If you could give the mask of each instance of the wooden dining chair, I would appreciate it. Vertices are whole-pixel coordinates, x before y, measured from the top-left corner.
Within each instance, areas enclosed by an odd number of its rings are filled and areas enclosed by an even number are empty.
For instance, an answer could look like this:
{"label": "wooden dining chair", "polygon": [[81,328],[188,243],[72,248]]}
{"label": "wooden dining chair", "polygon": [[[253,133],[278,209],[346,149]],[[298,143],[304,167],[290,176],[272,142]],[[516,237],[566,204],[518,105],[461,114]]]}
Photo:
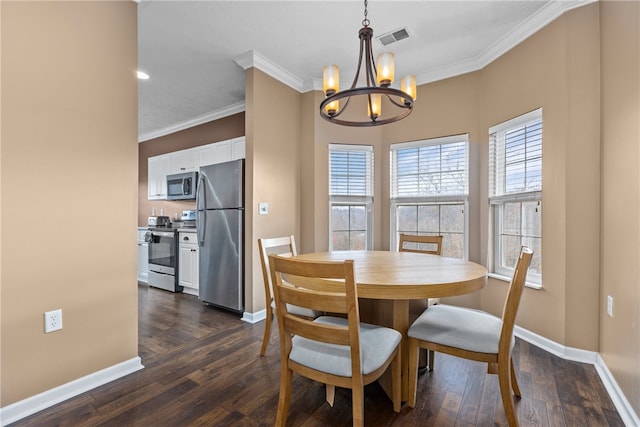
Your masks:
{"label": "wooden dining chair", "polygon": [[[405,252],[424,253],[426,254],[441,255],[442,249],[443,236],[439,235],[421,235],[405,234],[401,233],[399,237],[399,243],[398,252]],[[426,300],[414,300],[410,301],[410,311],[414,319],[425,309],[440,302],[439,298],[430,298]],[[423,350],[421,356],[421,373],[428,367],[430,371],[433,370],[434,358],[434,351]]]}
{"label": "wooden dining chair", "polygon": [[[280,335],[281,357],[280,390],[276,422],[276,426],[285,426],[288,415],[294,372],[331,387],[343,387],[352,389],[353,426],[364,426],[364,386],[378,379],[391,364],[392,368],[392,391],[394,412],[399,412],[401,404],[401,365],[400,350],[401,334],[393,329],[364,323],[360,323],[354,261],[348,260],[341,262],[313,262],[270,255],[269,259]],[[330,314],[311,320],[286,310],[287,303]]]}
{"label": "wooden dining chair", "polygon": [[414,408],[416,401],[418,358],[418,349],[423,348],[481,362],[488,362],[488,373],[497,373],[503,406],[510,426],[518,426],[511,394],[511,389],[517,397],[521,397],[511,354],[515,341],[513,334],[515,319],[526,279],[527,271],[534,253],[528,248],[523,246],[520,253],[508,291],[501,318],[492,315],[482,311],[440,304],[429,308],[411,325],[408,331],[409,343],[409,406]]}
{"label": "wooden dining chair", "polygon": [[[260,356],[264,356],[271,336],[271,331],[273,315],[275,304],[273,297],[268,255],[272,253],[290,257],[297,255],[295,240],[294,235],[271,238],[262,238],[258,239],[258,243],[262,270],[265,293],[266,315],[264,336],[260,352]],[[289,309],[309,318],[316,318],[320,313],[294,306],[290,306]]]}

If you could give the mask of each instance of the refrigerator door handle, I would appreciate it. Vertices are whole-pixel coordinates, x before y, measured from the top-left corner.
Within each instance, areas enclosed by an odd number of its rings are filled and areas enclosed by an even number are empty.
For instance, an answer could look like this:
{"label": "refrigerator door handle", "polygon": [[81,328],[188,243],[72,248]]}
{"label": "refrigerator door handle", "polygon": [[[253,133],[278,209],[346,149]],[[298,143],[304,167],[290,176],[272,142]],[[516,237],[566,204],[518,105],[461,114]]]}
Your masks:
{"label": "refrigerator door handle", "polygon": [[199,174],[197,189],[196,205],[197,213],[197,231],[199,246],[204,247],[204,240],[206,224],[206,192],[204,188],[205,183],[204,174]]}

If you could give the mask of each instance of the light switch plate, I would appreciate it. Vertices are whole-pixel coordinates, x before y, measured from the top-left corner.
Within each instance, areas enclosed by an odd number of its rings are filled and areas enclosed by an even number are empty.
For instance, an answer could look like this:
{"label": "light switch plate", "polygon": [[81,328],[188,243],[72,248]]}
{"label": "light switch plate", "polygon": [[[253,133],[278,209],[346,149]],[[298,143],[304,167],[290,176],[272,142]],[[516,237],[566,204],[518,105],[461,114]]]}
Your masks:
{"label": "light switch plate", "polygon": [[269,208],[269,204],[265,202],[261,202],[260,204],[259,202],[259,214],[262,215],[267,215],[268,213]]}

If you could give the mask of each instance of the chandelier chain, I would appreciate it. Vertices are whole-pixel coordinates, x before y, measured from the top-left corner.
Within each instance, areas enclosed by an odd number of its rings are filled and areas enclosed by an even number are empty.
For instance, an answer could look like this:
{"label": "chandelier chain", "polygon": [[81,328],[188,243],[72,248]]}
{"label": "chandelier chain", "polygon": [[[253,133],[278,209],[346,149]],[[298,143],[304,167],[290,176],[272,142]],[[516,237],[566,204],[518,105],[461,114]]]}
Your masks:
{"label": "chandelier chain", "polygon": [[367,9],[368,5],[368,0],[364,0],[364,18],[362,22],[363,27],[368,27],[370,22],[368,18],[367,19],[368,11]]}

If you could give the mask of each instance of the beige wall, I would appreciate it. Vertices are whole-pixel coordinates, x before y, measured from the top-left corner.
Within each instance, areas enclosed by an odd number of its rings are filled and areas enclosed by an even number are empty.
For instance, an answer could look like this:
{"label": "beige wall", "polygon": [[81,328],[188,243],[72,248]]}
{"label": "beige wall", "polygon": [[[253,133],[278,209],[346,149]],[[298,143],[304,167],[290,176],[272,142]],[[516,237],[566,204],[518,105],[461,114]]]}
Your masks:
{"label": "beige wall", "polygon": [[[636,412],[640,413],[640,172],[640,2],[603,2],[601,6],[602,80],[602,114],[601,118],[602,158],[602,211],[601,244],[600,335],[599,350],[605,362]],[[613,318],[606,315],[606,295],[611,295],[614,299]]]}
{"label": "beige wall", "polygon": [[145,227],[153,208],[159,216],[161,208],[166,215],[172,217],[176,214],[188,209],[195,209],[195,201],[182,201],[148,200],[148,158],[159,155],[227,140],[245,135],[245,114],[243,112],[167,135],[139,143],[138,186],[138,226]]}
{"label": "beige wall", "polygon": [[[2,52],[1,207],[2,247],[0,368],[1,374],[1,406],[7,405],[137,356],[137,302],[135,241],[137,200],[137,85],[135,74],[137,59],[137,22],[136,4],[132,2],[4,2],[0,2]],[[63,311],[63,330],[44,335],[43,312],[59,308]]]}
{"label": "beige wall", "polygon": [[[254,68],[246,71],[246,179],[245,234],[246,249],[245,268],[245,308],[247,312],[256,312],[265,308],[265,295],[257,242],[258,238],[274,237],[293,234],[298,242],[300,237],[300,178],[301,94]],[[258,205],[261,201],[269,204],[269,215],[258,215]]]}

